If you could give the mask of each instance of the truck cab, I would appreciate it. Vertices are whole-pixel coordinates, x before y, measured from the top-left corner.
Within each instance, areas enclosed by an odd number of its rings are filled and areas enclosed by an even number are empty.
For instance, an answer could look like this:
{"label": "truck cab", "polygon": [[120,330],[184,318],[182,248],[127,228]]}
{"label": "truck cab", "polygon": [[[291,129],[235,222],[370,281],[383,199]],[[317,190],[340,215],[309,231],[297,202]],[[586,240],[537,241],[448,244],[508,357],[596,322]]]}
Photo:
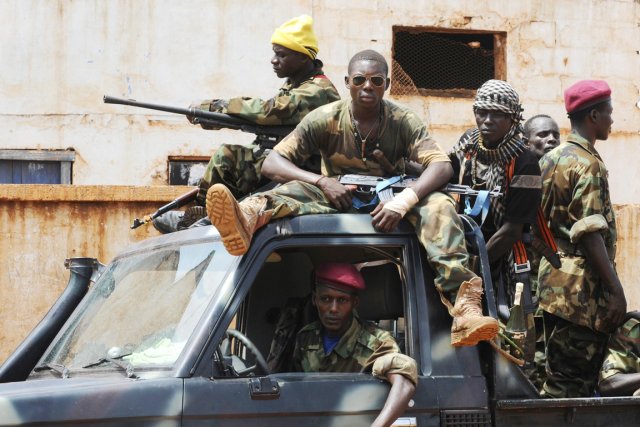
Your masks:
{"label": "truck cab", "polygon": [[[146,240],[123,251],[107,267],[94,269],[84,282],[86,292],[46,343],[31,367],[24,360],[38,351],[23,345],[0,370],[0,425],[173,425],[178,426],[315,425],[348,426],[370,425],[383,406],[390,385],[366,372],[342,373],[314,373],[292,372],[289,365],[295,332],[315,317],[310,301],[313,267],[320,262],[347,262],[359,265],[368,287],[360,294],[359,317],[391,332],[403,352],[417,360],[419,379],[415,397],[396,425],[413,426],[572,425],[637,425],[640,420],[640,398],[542,399],[519,368],[494,351],[486,342],[474,347],[451,347],[450,340],[451,320],[433,284],[433,275],[413,229],[404,221],[393,233],[381,234],[372,229],[369,215],[314,215],[278,220],[258,231],[247,254],[238,258],[227,254],[214,227],[199,227]],[[472,219],[464,218],[469,246],[488,265],[481,234]],[[487,313],[497,316],[490,278],[486,266],[481,272],[486,284]],[[24,369],[26,378],[17,381],[6,372]],[[38,327],[46,328],[51,311]]]}

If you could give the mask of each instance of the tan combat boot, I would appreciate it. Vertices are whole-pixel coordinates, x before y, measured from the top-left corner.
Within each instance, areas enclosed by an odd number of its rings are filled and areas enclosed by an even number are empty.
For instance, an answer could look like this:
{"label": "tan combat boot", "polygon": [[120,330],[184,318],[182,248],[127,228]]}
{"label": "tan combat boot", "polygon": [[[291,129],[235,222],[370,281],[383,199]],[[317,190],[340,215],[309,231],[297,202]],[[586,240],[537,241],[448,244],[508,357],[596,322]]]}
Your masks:
{"label": "tan combat boot", "polygon": [[480,341],[493,339],[498,332],[499,326],[497,320],[489,316],[483,316],[481,300],[483,291],[481,278],[476,277],[468,281],[463,282],[459,288],[456,300],[451,313],[453,320],[451,334],[452,346],[470,346],[475,345]]}
{"label": "tan combat boot", "polygon": [[209,188],[206,198],[206,205],[207,213],[211,222],[220,233],[224,246],[231,255],[239,256],[244,254],[248,251],[252,237],[255,231],[267,223],[271,217],[271,213],[264,211],[267,201],[262,197],[250,197],[238,203],[229,189],[222,184],[215,184]]}

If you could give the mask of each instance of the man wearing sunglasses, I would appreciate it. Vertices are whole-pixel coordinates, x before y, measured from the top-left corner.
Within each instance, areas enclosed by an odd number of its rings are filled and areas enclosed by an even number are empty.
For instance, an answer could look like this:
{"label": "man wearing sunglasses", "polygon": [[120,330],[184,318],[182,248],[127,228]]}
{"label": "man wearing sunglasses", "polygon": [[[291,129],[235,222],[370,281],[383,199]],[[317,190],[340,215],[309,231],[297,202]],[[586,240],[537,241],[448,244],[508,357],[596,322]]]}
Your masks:
{"label": "man wearing sunglasses", "polygon": [[[453,317],[452,345],[476,345],[481,340],[490,340],[498,331],[497,320],[481,315],[482,280],[467,268],[468,259],[462,224],[456,213],[453,199],[439,191],[452,177],[452,169],[448,158],[430,137],[425,125],[416,114],[405,108],[382,99],[389,84],[387,63],[382,55],[368,49],[355,55],[350,61],[345,82],[352,99],[337,101],[319,108],[305,117],[295,130],[275,147],[263,164],[263,174],[281,185],[273,190],[248,197],[239,204],[224,185],[212,185],[207,195],[207,211],[212,222],[217,228],[228,251],[234,255],[242,255],[247,251],[254,232],[271,219],[308,214],[354,212],[350,189],[339,183],[335,176],[346,174],[376,175],[384,177],[404,173],[408,161],[417,162],[422,168],[422,173],[413,188],[406,189],[386,203],[377,205],[371,213],[373,226],[380,232],[393,231],[405,215],[415,228],[419,239],[426,250],[430,265],[436,274],[435,283],[444,303]],[[316,151],[322,155],[322,175],[307,171],[298,167]],[[373,154],[375,149],[383,152],[384,162]]]}
{"label": "man wearing sunglasses", "polygon": [[[271,39],[274,54],[271,60],[273,70],[278,77],[287,79],[275,97],[266,100],[250,97],[243,97],[197,101],[190,107],[237,116],[259,125],[296,125],[308,113],[318,107],[340,99],[338,92],[331,82],[324,74],[322,69],[323,63],[317,58],[318,42],[312,27],[313,21],[307,14],[288,21],[275,30]],[[269,151],[255,144],[249,146],[224,144],[214,152],[199,184],[199,191],[196,201],[197,206],[190,208],[185,212],[171,211],[153,221],[154,227],[164,233],[173,232],[187,227],[203,216],[207,189],[214,183],[224,183],[238,199],[268,183],[261,173],[261,166]],[[189,117],[189,121],[193,123],[193,117]],[[203,125],[204,129],[214,129]]]}

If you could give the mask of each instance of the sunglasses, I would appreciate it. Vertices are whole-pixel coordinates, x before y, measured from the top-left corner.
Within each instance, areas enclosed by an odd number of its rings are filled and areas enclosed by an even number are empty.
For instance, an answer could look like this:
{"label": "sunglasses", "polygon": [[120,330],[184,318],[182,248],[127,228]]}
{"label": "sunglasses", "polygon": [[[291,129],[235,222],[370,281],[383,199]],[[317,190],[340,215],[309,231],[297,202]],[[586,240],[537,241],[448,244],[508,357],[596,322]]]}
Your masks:
{"label": "sunglasses", "polygon": [[386,82],[386,78],[382,76],[378,75],[368,77],[361,75],[356,75],[351,78],[351,84],[356,87],[364,85],[368,79],[375,87],[380,87],[384,86]]}

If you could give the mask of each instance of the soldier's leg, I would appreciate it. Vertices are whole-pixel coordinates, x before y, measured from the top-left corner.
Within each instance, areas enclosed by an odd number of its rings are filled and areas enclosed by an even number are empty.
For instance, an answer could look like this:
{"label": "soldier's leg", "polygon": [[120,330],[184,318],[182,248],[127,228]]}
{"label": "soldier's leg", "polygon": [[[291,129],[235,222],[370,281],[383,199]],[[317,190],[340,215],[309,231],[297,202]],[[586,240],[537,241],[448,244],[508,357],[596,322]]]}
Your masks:
{"label": "soldier's leg", "polygon": [[229,189],[221,184],[214,184],[207,193],[207,212],[212,223],[218,230],[227,249],[232,255],[241,255],[247,253],[253,233],[272,219],[310,214],[339,213],[326,198],[321,190],[313,185],[297,181],[292,181],[268,191],[251,196],[238,203]]}
{"label": "soldier's leg", "polygon": [[406,218],[413,224],[419,239],[426,251],[429,263],[436,275],[434,282],[443,302],[453,317],[452,332],[452,344],[456,346],[465,345],[475,345],[479,341],[492,339],[497,334],[498,328],[497,320],[482,314],[481,298],[483,291],[481,279],[468,268],[469,255],[466,248],[463,225],[456,212],[453,200],[448,196],[439,192],[434,192],[422,200],[407,214]]}
{"label": "soldier's leg", "polygon": [[196,200],[198,205],[205,206],[207,190],[213,185],[218,183],[223,184],[229,189],[237,200],[258,189],[268,181],[261,176],[262,165],[268,153],[252,145],[248,146],[224,144],[217,149],[212,156],[207,166],[204,174],[199,184],[199,191]]}
{"label": "soldier's leg", "polygon": [[592,397],[597,383],[598,375],[604,356],[608,336],[585,327],[570,322],[546,312],[544,312],[546,347],[546,380],[543,386],[542,396],[549,398],[582,397]]}

